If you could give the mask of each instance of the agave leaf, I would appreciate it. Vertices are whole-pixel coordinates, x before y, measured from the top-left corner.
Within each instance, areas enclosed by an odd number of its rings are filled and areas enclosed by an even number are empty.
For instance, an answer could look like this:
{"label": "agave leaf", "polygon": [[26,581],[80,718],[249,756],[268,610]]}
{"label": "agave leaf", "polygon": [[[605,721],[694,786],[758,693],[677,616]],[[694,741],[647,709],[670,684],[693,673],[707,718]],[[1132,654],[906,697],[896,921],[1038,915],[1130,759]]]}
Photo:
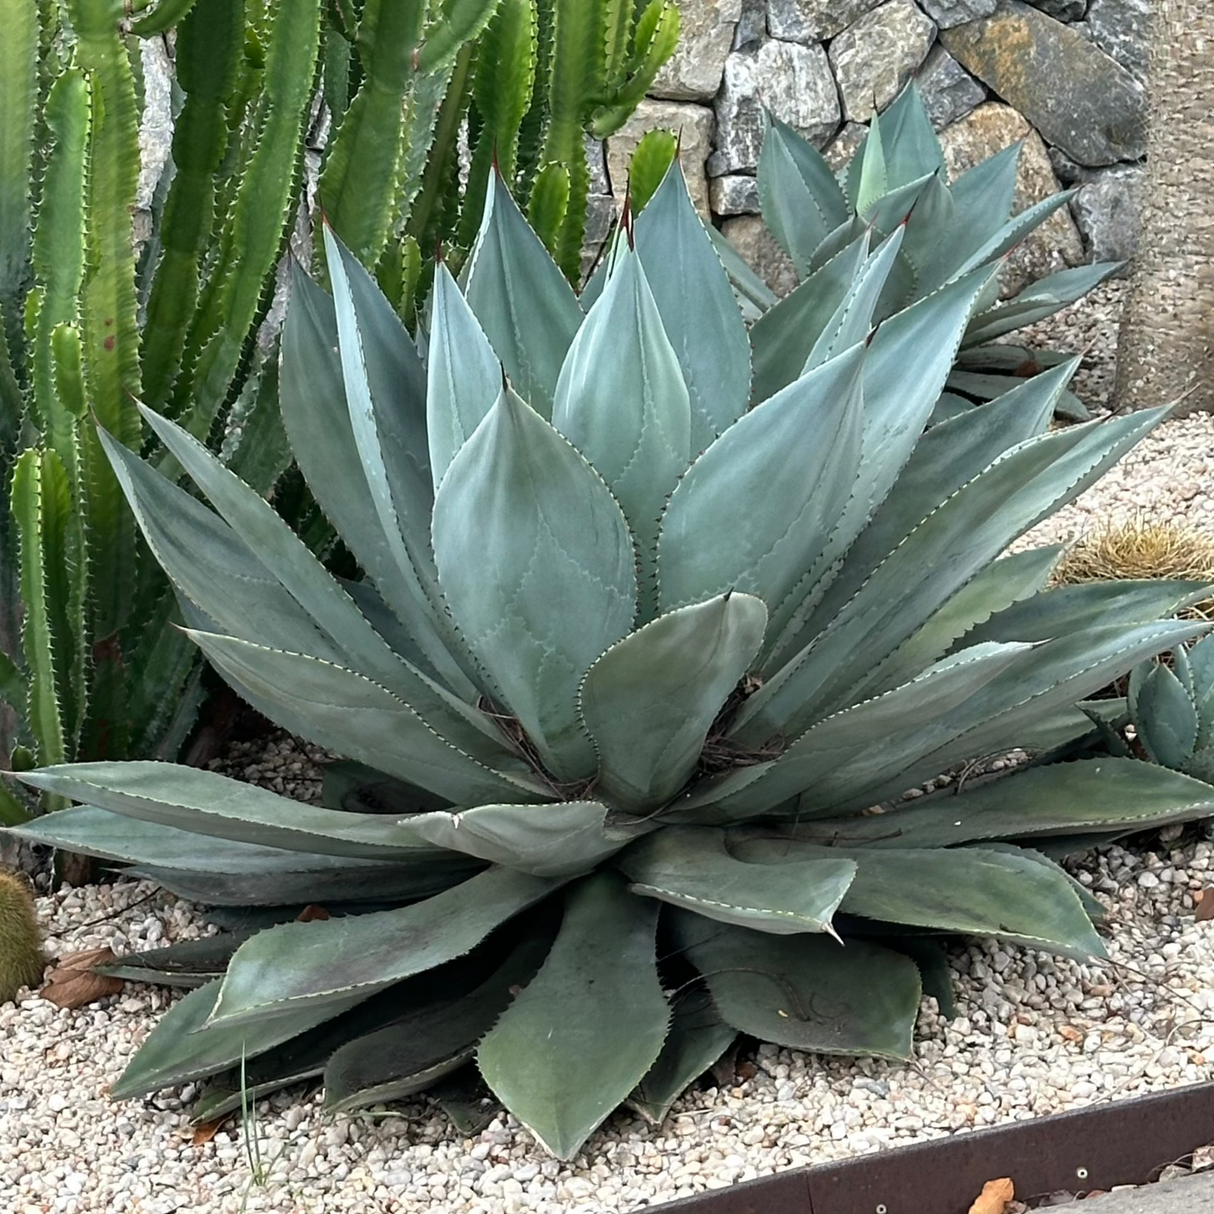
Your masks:
{"label": "agave leaf", "polygon": [[1018,329],[1049,317],[1082,297],[1117,271],[1124,264],[1119,262],[1104,262],[1069,268],[1037,280],[1014,297],[976,315],[966,332],[964,344],[968,347],[992,341]]}
{"label": "agave leaf", "polygon": [[1021,855],[1014,849],[995,851],[972,847],[954,848],[843,849],[808,846],[782,838],[741,838],[730,843],[731,851],[741,859],[777,873],[786,865],[838,856],[856,864],[855,878],[842,899],[841,912],[865,919],[996,938],[1085,960],[1106,955],[1104,947],[1068,877],[1055,865]]}
{"label": "agave leaf", "polygon": [[1017,179],[1017,170],[1021,143],[1016,143],[974,166],[959,177],[949,186],[954,206],[953,221],[948,240],[940,243],[931,264],[921,268],[921,290],[929,290],[941,285],[959,272],[959,268],[990,240],[1011,215]]}
{"label": "agave leaf", "polygon": [[416,901],[440,893],[473,875],[483,866],[456,854],[437,862],[431,860],[413,864],[347,860],[340,864],[322,865],[302,853],[287,853],[298,857],[293,861],[264,865],[262,870],[230,874],[137,864],[126,871],[129,875],[152,881],[181,898],[211,906],[244,907],[348,903],[365,904],[358,909],[374,909]]}
{"label": "agave leaf", "polygon": [[750,333],[754,363],[753,400],[762,403],[796,380],[806,368],[814,347],[851,291],[869,255],[870,232],[866,229],[784,298],[768,308],[752,327]]}
{"label": "agave leaf", "polygon": [[598,1125],[630,1094],[659,1056],[668,1028],[669,1010],[656,969],[655,944],[658,904],[628,895],[620,878],[601,872],[580,882],[570,891],[560,932],[543,968],[521,992],[479,1046],[478,1063],[485,1080],[510,1111],[559,1159],[571,1159]]}
{"label": "agave leaf", "polygon": [[472,1058],[479,1041],[510,1005],[513,992],[533,979],[552,943],[551,932],[525,937],[500,966],[474,989],[460,993],[457,998],[420,1004],[405,999],[398,1004],[398,1017],[393,1023],[349,1041],[334,1052],[324,1069],[325,1108],[333,1112],[346,1112],[373,1104],[401,1099],[432,1086],[438,1079],[454,1071]]}
{"label": "agave leaf", "polygon": [[888,180],[881,120],[879,115],[874,115],[862,144],[857,150],[849,167],[848,184],[856,214],[863,220],[868,221],[875,205],[896,187]]}
{"label": "agave leaf", "polygon": [[[434,857],[433,849],[419,843],[391,819],[363,814],[352,814],[305,804],[250,784],[193,767],[149,761],[71,763],[21,774],[20,778],[32,786],[96,806],[113,813],[196,835],[214,836],[231,844],[256,845],[255,852],[274,849],[383,861]],[[89,830],[108,825],[118,831],[122,825],[75,815],[79,841],[88,842]],[[183,854],[169,866],[193,867],[185,862],[201,843],[182,838]],[[114,858],[165,865],[168,855],[144,853]],[[146,836],[150,845],[162,836],[154,831]],[[136,830],[133,840],[143,838]]]}
{"label": "agave leaf", "polygon": [[[549,771],[562,780],[593,775],[594,753],[577,717],[576,695],[587,670],[599,655],[630,631],[637,603],[634,547],[625,518],[602,480],[575,449],[514,393],[506,389],[481,425],[453,460],[436,499],[433,525],[434,547],[447,601],[463,636],[540,752]],[[479,797],[481,802],[516,798]]]}
{"label": "agave leaf", "polygon": [[855,866],[849,858],[828,854],[824,848],[806,864],[794,860],[776,870],[741,863],[726,850],[724,832],[700,828],[668,827],[628,849],[615,863],[629,879],[631,892],[687,909],[712,920],[781,935],[808,932],[832,933],[831,920],[856,873]]}
{"label": "agave leaf", "polygon": [[987,276],[984,270],[962,278],[884,322],[875,332],[866,354],[863,380],[864,428],[861,459],[848,501],[828,544],[816,566],[782,604],[773,610],[772,636],[780,637],[802,608],[809,590],[837,563],[895,485],[919,439],[945,381],[970,312]]}
{"label": "agave leaf", "polygon": [[831,169],[819,152],[790,127],[773,115],[763,141],[757,172],[759,192],[764,219],[773,236],[793,261],[800,278],[808,276],[811,256],[828,235],[850,219],[848,204]]}
{"label": "agave leaf", "polygon": [[652,199],[636,217],[634,228],[636,247],[667,336],[673,348],[689,394],[691,413],[691,453],[702,451],[745,411],[750,392],[750,348],[747,332],[719,256],[691,200],[680,164],[675,160]]}
{"label": "agave leaf", "polygon": [[1064,876],[1081,903],[1089,919],[1094,923],[1100,923],[1108,919],[1108,910],[1105,904],[1098,898],[1074,876],[1059,866],[1058,862],[1038,850],[1025,846],[992,841],[983,844],[984,850],[1005,853],[1035,862],[1054,874]]}
{"label": "agave leaf", "polygon": [[537,876],[567,878],[585,873],[627,844],[633,835],[610,827],[607,822],[608,806],[595,801],[566,801],[555,804],[521,805],[485,805],[454,813],[438,811],[409,817],[400,824],[409,833],[440,847]]}
{"label": "agave leaf", "polygon": [[[432,668],[442,670],[454,691],[471,701],[478,693],[467,677],[453,668],[442,636],[428,614],[422,587],[386,541],[381,529],[381,514],[367,476],[346,403],[335,304],[303,271],[295,271],[283,336],[280,405],[291,448],[313,495],[389,605],[430,660]],[[407,348],[398,346],[400,356],[411,364]],[[416,369],[404,378],[415,379]]]}
{"label": "agave leaf", "polygon": [[[911,681],[815,723],[772,762],[738,770],[700,791],[677,807],[683,814],[710,805],[714,820],[738,820],[772,810],[806,791],[808,797],[830,805],[832,797],[861,791],[863,786],[850,766],[857,763],[895,764],[917,757],[933,740],[945,738],[954,713],[1028,650],[1028,645],[978,645],[933,665]],[[880,748],[873,748],[874,737],[882,739]]]}
{"label": "agave leaf", "polygon": [[[400,662],[317,558],[264,499],[242,482],[210,452],[183,429],[145,407],[139,407],[142,415],[236,534],[308,615],[312,625],[328,635],[341,653],[347,654],[356,667],[372,676],[400,681]],[[126,450],[110,441],[111,458],[117,461]],[[175,530],[170,523],[163,523],[161,530]],[[198,604],[209,611],[206,601]]]}
{"label": "agave leaf", "polygon": [[701,1075],[723,1056],[737,1036],[736,1030],[721,1019],[707,993],[693,988],[675,998],[669,1032],[659,1057],[626,1102],[653,1126],[660,1126],[665,1120],[678,1097]]}
{"label": "agave leaf", "polygon": [[432,478],[435,493],[452,459],[494,404],[502,386],[502,367],[484,332],[444,263],[439,262],[435,269],[428,352],[427,428]]}
{"label": "agave leaf", "polygon": [[666,334],[638,254],[624,247],[601,296],[571,344],[556,387],[552,423],[606,481],[640,544],[642,598],[649,604],[643,615],[653,615],[655,551],[659,518],[666,499],[692,459],[690,400],[676,354]]}
{"label": "agave leaf", "polygon": [[408,334],[371,276],[325,226],[328,265],[333,284],[338,339],[351,428],[379,523],[379,530],[427,623],[416,631],[418,641],[433,666],[458,689],[469,662],[460,662],[462,647],[442,604],[432,553],[425,539],[433,502],[425,421],[425,373]]}
{"label": "agave leaf", "polygon": [[1207,636],[1188,650],[1188,658],[1195,689],[1195,703],[1198,712],[1199,724],[1196,748],[1203,751],[1214,741],[1214,640]]}
{"label": "agave leaf", "polygon": [[[1063,551],[1062,544],[1029,550],[999,559],[980,572],[948,602],[931,616],[920,630],[901,645],[884,665],[881,679],[872,689],[875,695],[887,691],[918,675],[931,664],[955,649],[968,648],[974,643],[954,644],[961,637],[966,637],[976,624],[981,624],[1009,606],[1038,597]],[[1030,641],[1045,638],[1015,636],[996,638],[1001,641]]]}
{"label": "agave leaf", "polygon": [[309,1030],[336,1013],[330,1005],[291,1008],[275,1019],[234,1026],[216,1024],[209,1021],[222,983],[209,982],[186,995],[160,1019],[110,1092],[114,1100],[143,1095],[226,1070],[243,1057],[253,1058]]}
{"label": "agave leaf", "polygon": [[517,207],[497,172],[491,178],[481,227],[465,268],[463,283],[466,298],[505,367],[510,380],[522,396],[542,417],[550,418],[560,369],[583,317],[571,287]]}
{"label": "agave leaf", "polygon": [[844,839],[848,845],[881,848],[940,848],[983,840],[1064,836],[1089,832],[1112,833],[1193,820],[1210,814],[1214,799],[1210,785],[1177,772],[1133,759],[1105,757],[1024,769],[989,783],[929,796],[874,817],[850,817],[817,821],[797,828],[796,837],[828,843]]}
{"label": "agave leaf", "polygon": [[929,179],[917,197],[905,224],[905,236],[900,253],[897,272],[893,276],[890,289],[884,298],[883,314],[888,314],[920,294],[920,286],[925,270],[930,267],[940,246],[948,241],[952,230],[955,206],[950,192],[943,179],[942,171],[937,171]]}
{"label": "agave leaf", "polygon": [[303,655],[252,644],[212,633],[186,630],[211,661],[254,707],[284,728],[389,774],[437,793],[455,805],[545,798],[545,788],[517,776],[491,770],[435,733],[412,708],[375,681],[339,665]]}
{"label": "agave leaf", "polygon": [[168,947],[120,956],[111,964],[94,966],[94,972],[131,981],[156,983],[175,987],[194,988],[221,977],[235,951],[251,932],[221,934],[207,938],[182,941]]}
{"label": "agave leaf", "polygon": [[781,936],[715,923],[689,911],[677,910],[670,916],[675,940],[702,975],[722,1018],[737,1030],[774,1043],[821,1053],[909,1058],[912,1051],[912,1033],[922,991],[915,962],[885,948],[854,940],[845,946],[823,935],[805,934]]}
{"label": "agave leaf", "polygon": [[1072,189],[1055,194],[1029,207],[1015,215],[962,263],[955,273],[962,275],[982,265],[991,263],[1002,258],[1019,244],[1027,234],[1039,226],[1055,212],[1067,205],[1076,192]]}
{"label": "agave leaf", "polygon": [[1194,634],[1192,625],[1151,624],[1137,627],[1115,626],[1089,630],[1030,648],[951,712],[928,723],[924,730],[911,732],[900,749],[877,748],[855,759],[850,770],[836,769],[833,795],[824,788],[807,788],[799,802],[800,813],[818,815],[865,807],[880,802],[973,757],[1020,747],[1035,753],[1047,752],[1090,731],[1087,719],[1074,705],[1098,691],[1132,664]]}
{"label": "agave leaf", "polygon": [[1008,452],[926,518],[881,565],[815,641],[792,660],[742,708],[734,734],[747,744],[757,744],[776,733],[791,733],[810,716],[854,701],[879,679],[881,661],[911,635],[920,624],[1019,535],[1084,490],[1141,437],[1161,421],[1166,411],[1150,411],[1035,437]]}
{"label": "agave leaf", "polygon": [[[697,460],[676,487],[662,520],[658,554],[659,596],[664,611],[735,589],[760,597],[770,608],[785,599],[803,573],[823,550],[843,508],[860,460],[864,347],[859,344],[802,377],[743,417]],[[763,508],[738,513],[738,502],[764,502]]]}
{"label": "agave leaf", "polygon": [[[729,593],[703,603],[685,607],[658,618],[612,647],[591,667],[580,692],[580,713],[599,757],[599,785],[612,802],[631,813],[656,808],[674,795],[695,769],[706,738],[726,699],[745,675],[761,644],[768,615],[762,601],[750,595]],[[647,689],[644,698],[636,695],[640,685]]]}
{"label": "agave leaf", "polygon": [[404,979],[466,955],[494,929],[559,888],[560,883],[493,867],[449,890],[407,907],[341,919],[287,924],[256,935],[239,949],[229,968],[210,1023],[219,1026],[255,1026],[308,1010],[322,1020]]}
{"label": "agave leaf", "polygon": [[100,438],[151,551],[181,594],[209,617],[218,628],[260,643],[290,647],[331,660],[339,660],[344,654],[340,646],[318,629],[314,621],[232,528],[188,492],[175,485],[132,452],[103,432]]}
{"label": "agave leaf", "polygon": [[865,342],[869,336],[878,301],[886,287],[892,269],[900,254],[905,228],[900,225],[858,269],[855,279],[811,349],[801,373],[803,375],[835,355],[858,343]]}
{"label": "agave leaf", "polygon": [[803,602],[786,605],[783,615],[787,620],[782,637],[773,648],[768,673],[789,649],[803,645],[824,626],[870,577],[873,571],[940,503],[984,470],[999,455],[1021,441],[1046,431],[1054,404],[1076,364],[1071,363],[1025,382],[984,409],[967,409],[965,414],[934,427],[921,436],[891,491],[847,552],[847,560],[823,594],[810,606]]}
{"label": "agave leaf", "polygon": [[746,320],[753,319],[778,303],[779,298],[719,231],[714,226],[707,229],[710,240],[728,275],[740,309]]}
{"label": "agave leaf", "polygon": [[928,174],[939,173],[945,168],[944,154],[917,87],[912,80],[880,115],[880,123],[888,183],[892,188]]}
{"label": "agave leaf", "polygon": [[1170,616],[1205,597],[1209,588],[1199,582],[1165,579],[1146,579],[1058,586],[1008,606],[964,633],[957,647],[988,641],[1042,641],[1074,634],[1085,629],[1120,624],[1124,625],[1143,624]]}
{"label": "agave leaf", "polygon": [[1198,715],[1192,699],[1171,669],[1160,662],[1145,678],[1138,689],[1135,722],[1139,737],[1155,762],[1179,770],[1191,756],[1197,743]]}

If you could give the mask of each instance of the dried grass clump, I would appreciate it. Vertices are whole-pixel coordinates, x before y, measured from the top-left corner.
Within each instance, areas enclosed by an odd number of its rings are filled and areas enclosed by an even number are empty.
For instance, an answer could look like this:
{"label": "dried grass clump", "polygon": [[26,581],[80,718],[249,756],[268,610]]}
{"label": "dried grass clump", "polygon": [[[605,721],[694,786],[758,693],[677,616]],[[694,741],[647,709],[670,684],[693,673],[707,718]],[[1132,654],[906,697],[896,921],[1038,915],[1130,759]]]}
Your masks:
{"label": "dried grass clump", "polygon": [[[1079,541],[1062,557],[1054,571],[1053,580],[1057,585],[1101,580],[1182,579],[1214,584],[1214,536],[1196,527],[1172,522],[1148,522],[1140,517],[1134,520],[1111,524]],[[1206,620],[1214,619],[1214,600],[1213,596],[1179,612],[1182,617]]]}

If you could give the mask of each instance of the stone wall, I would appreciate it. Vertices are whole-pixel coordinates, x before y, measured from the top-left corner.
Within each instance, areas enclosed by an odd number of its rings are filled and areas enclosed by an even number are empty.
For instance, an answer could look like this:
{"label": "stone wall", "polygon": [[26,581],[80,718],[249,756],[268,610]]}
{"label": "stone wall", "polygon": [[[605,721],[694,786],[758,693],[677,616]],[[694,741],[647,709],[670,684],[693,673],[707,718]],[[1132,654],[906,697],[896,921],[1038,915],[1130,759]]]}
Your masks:
{"label": "stone wall", "polygon": [[874,107],[884,108],[909,79],[917,82],[954,174],[1016,140],[1023,140],[1018,206],[1027,205],[1064,187],[1079,186],[1077,197],[1017,254],[1021,278],[1089,260],[1124,259],[1134,252],[1145,146],[1147,32],[1150,0],[791,0],[679,0],[684,27],[679,50],[625,130],[608,142],[595,213],[599,227],[610,217],[610,191],[621,192],[626,153],[645,129],[670,126],[682,132],[682,157],[694,198],[778,288],[790,285],[788,272],[759,222],[755,176],[766,108],[799,130],[836,163],[854,150]]}

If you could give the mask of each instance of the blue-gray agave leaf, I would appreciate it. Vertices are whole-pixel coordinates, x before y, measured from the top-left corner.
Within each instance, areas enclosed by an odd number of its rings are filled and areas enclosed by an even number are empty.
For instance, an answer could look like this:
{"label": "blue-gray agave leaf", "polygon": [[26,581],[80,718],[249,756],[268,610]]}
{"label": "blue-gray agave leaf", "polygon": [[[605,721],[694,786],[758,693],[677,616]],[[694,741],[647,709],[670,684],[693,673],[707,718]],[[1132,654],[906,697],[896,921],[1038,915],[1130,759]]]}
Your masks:
{"label": "blue-gray agave leaf", "polygon": [[750,395],[751,357],[746,329],[720,258],[691,199],[677,158],[656,192],[634,222],[636,246],[666,332],[677,357],[690,398],[692,454],[702,451],[745,411]]}
{"label": "blue-gray agave leaf", "polygon": [[502,387],[503,368],[486,335],[444,263],[436,265],[428,346],[427,429],[431,469],[435,493],[456,453],[492,407]]}
{"label": "blue-gray agave leaf", "polygon": [[579,450],[610,487],[638,541],[641,561],[642,615],[649,619],[654,614],[657,525],[666,499],[691,460],[691,413],[689,393],[638,256],[624,247],[604,291],[571,344],[557,384],[551,424]]}
{"label": "blue-gray agave leaf", "polygon": [[603,652],[632,629],[637,603],[634,541],[623,514],[603,480],[569,442],[512,391],[506,390],[450,465],[434,504],[433,535],[435,557],[452,615],[466,641],[541,754],[547,769],[561,781],[592,777],[596,756],[577,715],[577,694],[588,669]]}

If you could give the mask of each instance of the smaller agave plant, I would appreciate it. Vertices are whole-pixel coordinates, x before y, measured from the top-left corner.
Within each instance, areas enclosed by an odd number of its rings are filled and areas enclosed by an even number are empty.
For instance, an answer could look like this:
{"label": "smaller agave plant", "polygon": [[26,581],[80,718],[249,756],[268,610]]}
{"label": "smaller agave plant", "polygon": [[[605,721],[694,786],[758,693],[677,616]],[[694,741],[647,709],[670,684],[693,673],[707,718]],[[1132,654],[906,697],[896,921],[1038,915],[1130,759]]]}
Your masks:
{"label": "smaller agave plant", "polygon": [[[949,182],[944,153],[913,82],[881,115],[873,117],[867,136],[837,175],[816,148],[786,124],[772,117],[758,163],[757,181],[762,214],[773,236],[790,258],[802,283],[780,302],[721,239],[717,244],[738,286],[759,318],[753,328],[756,385],[763,397],[786,385],[800,371],[786,349],[785,336],[824,309],[833,309],[849,288],[857,265],[867,255],[868,243],[905,228],[875,311],[877,321],[895,313],[976,267],[995,263],[1069,201],[1075,191],[1064,191],[1012,215],[1020,144],[1012,145]],[[1122,263],[1098,263],[1059,271],[1024,287],[1011,298],[1000,299],[1000,277],[995,275],[985,286],[960,343],[956,361],[932,418],[938,421],[1000,396],[1022,377],[1066,362],[1065,353],[1027,349],[998,339],[1045,318],[1077,300],[1117,270]],[[1063,390],[1054,407],[1060,416],[1083,421],[1090,414],[1074,394]]]}
{"label": "smaller agave plant", "polygon": [[1203,634],[1206,625],[1168,618],[1207,588],[1180,580],[1045,588],[1059,549],[1004,555],[1013,540],[1088,486],[1167,413],[1162,409],[1049,432],[1072,363],[1022,382],[995,402],[925,428],[997,268],[975,262],[874,326],[873,317],[913,226],[851,239],[846,285],[785,330],[786,383],[752,389],[751,344],[727,276],[676,170],[672,170],[580,302],[498,181],[460,284],[439,266],[421,352],[359,262],[328,238],[331,294],[297,274],[283,338],[280,397],[286,431],[303,477],[366,576],[335,579],[263,499],[171,420],[143,413],[214,510],[116,441],[105,444],[150,548],[172,578],[192,638],[235,689],[280,725],[350,759],[332,771],[320,807],[206,772],[160,763],[66,764],[16,777],[77,803],[13,833],[104,858],[211,907],[233,931],[122,961],[111,971],[195,988],[166,1014],[112,1091],[121,1098],[206,1079],[195,1116],[213,1118],[253,1095],[321,1076],[329,1109],[348,1110],[426,1090],[472,1061],[496,1096],[555,1155],[568,1159],[622,1102],[657,1122],[739,1034],[817,1052],[907,1058],[924,987],[947,999],[942,938],[970,933],[1082,957],[1102,954],[1097,903],[1051,858],[1135,829],[1210,813],[1214,787],[1130,757],[1043,763],[910,800],[902,792],[974,760],[1019,746],[1042,758],[1092,732],[1080,703],[1139,662]]}
{"label": "smaller agave plant", "polygon": [[1139,665],[1130,673],[1125,701],[1112,701],[1117,705],[1124,703],[1125,712],[1115,717],[1095,704],[1088,707],[1110,750],[1119,756],[1133,753],[1119,730],[1132,725],[1135,738],[1149,760],[1208,782],[1214,782],[1214,637],[1207,637],[1190,647],[1180,646],[1171,653],[1171,663],[1153,659]]}

